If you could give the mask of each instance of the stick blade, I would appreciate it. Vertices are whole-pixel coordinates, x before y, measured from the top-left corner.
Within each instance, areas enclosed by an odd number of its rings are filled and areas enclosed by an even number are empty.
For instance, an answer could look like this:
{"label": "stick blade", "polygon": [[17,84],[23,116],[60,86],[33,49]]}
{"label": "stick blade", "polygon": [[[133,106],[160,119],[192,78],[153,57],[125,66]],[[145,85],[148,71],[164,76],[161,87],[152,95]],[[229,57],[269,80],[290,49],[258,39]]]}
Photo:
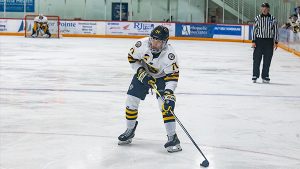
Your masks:
{"label": "stick blade", "polygon": [[209,161],[207,160],[205,160],[199,165],[203,167],[208,167],[209,165]]}

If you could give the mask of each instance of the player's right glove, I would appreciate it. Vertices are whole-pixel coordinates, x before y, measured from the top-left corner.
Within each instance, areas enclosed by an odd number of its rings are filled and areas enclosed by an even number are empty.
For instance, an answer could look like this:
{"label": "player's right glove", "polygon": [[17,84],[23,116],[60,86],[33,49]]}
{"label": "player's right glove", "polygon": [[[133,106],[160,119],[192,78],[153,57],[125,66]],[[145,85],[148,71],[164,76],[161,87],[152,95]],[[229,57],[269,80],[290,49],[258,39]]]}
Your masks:
{"label": "player's right glove", "polygon": [[166,114],[172,114],[171,111],[174,111],[175,106],[176,98],[172,90],[168,89],[166,89],[163,96],[164,100],[164,102],[162,106],[162,111]]}
{"label": "player's right glove", "polygon": [[152,77],[152,76],[147,73],[144,67],[141,67],[137,69],[137,79],[145,85],[152,88],[152,84],[153,86],[156,82],[156,79]]}

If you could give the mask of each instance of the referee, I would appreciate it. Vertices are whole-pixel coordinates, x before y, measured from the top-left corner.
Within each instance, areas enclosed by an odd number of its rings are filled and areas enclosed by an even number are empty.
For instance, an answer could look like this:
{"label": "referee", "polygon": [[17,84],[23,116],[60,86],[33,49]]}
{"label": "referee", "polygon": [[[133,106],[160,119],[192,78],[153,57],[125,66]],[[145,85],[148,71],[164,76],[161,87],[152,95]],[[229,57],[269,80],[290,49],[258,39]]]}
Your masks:
{"label": "referee", "polygon": [[254,48],[253,59],[253,75],[252,79],[255,84],[260,75],[260,64],[263,57],[263,67],[261,77],[262,77],[263,83],[269,83],[270,81],[269,74],[269,70],[273,54],[273,50],[275,49],[276,50],[278,46],[278,24],[276,18],[269,13],[270,9],[270,5],[267,3],[263,3],[261,6],[261,14],[255,17],[255,24],[253,32],[253,35],[252,48]]}

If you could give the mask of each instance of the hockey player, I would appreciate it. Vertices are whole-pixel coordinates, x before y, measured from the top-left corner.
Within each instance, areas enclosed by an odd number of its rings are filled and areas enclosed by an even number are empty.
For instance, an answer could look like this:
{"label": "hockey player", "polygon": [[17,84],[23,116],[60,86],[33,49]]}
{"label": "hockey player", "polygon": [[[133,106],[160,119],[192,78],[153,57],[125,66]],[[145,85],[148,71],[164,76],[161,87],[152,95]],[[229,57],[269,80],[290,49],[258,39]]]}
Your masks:
{"label": "hockey player", "polygon": [[47,37],[49,38],[51,37],[51,33],[49,31],[48,21],[47,17],[42,15],[43,14],[39,14],[39,16],[35,17],[34,20],[34,25],[32,31],[32,35],[30,35],[34,38],[39,36],[39,34],[40,32],[43,37]]}
{"label": "hockey player", "polygon": [[127,130],[118,137],[119,141],[119,145],[131,143],[132,139],[135,135],[135,131],[138,124],[137,120],[139,104],[142,99],[143,101],[152,85],[156,85],[159,92],[164,98],[164,103],[157,95],[158,104],[162,113],[163,119],[167,134],[168,141],[164,146],[168,152],[177,152],[182,150],[175,129],[176,127],[174,115],[169,111],[174,111],[176,99],[174,93],[177,86],[179,75],[179,70],[177,57],[172,46],[168,44],[169,34],[168,28],[160,25],[154,28],[151,32],[150,37],[148,37],[138,40],[128,53],[128,60],[135,73],[132,80],[127,93],[126,110]]}

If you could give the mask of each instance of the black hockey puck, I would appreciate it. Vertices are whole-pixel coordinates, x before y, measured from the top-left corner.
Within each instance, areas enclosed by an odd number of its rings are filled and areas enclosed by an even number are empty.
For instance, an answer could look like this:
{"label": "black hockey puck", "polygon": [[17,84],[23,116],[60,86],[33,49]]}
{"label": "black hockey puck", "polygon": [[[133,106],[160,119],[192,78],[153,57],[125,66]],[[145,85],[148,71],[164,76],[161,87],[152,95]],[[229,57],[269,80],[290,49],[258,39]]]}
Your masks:
{"label": "black hockey puck", "polygon": [[199,165],[203,167],[208,167],[209,165],[209,161],[207,160],[205,160]]}

